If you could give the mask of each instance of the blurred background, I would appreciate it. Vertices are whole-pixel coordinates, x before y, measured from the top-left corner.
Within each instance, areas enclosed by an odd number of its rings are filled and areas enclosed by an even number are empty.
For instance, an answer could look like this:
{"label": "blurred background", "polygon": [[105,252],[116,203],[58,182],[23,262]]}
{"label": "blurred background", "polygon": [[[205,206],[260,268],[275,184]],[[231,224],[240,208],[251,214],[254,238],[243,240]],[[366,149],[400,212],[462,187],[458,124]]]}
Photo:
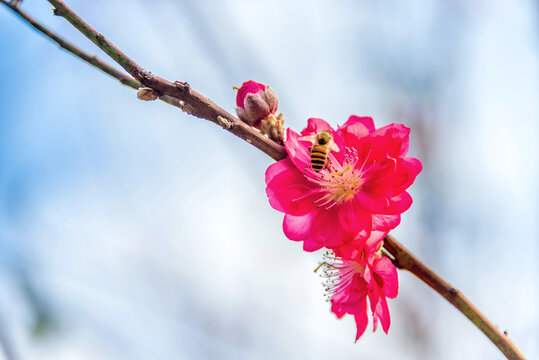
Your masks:
{"label": "blurred background", "polygon": [[[501,353],[463,315],[410,274],[400,272],[400,297],[389,302],[392,324],[389,335],[367,331],[356,345],[353,317],[337,320],[324,300],[320,277],[313,272],[322,254],[302,252],[301,245],[287,240],[281,231],[282,215],[270,207],[265,196],[264,171],[272,162],[266,155],[207,121],[193,118],[162,102],[139,102],[134,91],[63,51],[22,22],[4,6],[0,8],[0,247],[0,359],[169,359],[501,359]],[[465,295],[512,339],[529,359],[539,358],[538,130],[539,110],[538,3],[530,0],[342,1],[171,1],[68,0],[70,7],[141,65],[166,79],[184,81],[229,111],[234,112],[236,86],[250,79],[270,84],[278,94],[287,126],[301,131],[309,117],[322,117],[334,125],[344,123],[350,114],[373,116],[378,127],[396,121],[412,128],[410,155],[421,159],[425,168],[410,190],[415,202],[393,234]],[[61,17],[53,17],[47,1],[25,0],[22,9],[81,48],[113,63]]]}

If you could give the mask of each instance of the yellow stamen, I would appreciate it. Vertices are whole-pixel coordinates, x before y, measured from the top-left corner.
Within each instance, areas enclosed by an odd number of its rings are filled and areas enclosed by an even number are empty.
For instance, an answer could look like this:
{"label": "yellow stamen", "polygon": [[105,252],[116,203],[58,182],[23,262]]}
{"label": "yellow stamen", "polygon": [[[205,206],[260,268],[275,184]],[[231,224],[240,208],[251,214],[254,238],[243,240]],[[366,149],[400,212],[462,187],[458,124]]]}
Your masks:
{"label": "yellow stamen", "polygon": [[316,272],[324,265],[331,268],[335,268],[335,266],[326,262],[323,262],[313,271]]}
{"label": "yellow stamen", "polygon": [[335,176],[342,175],[351,169],[351,165],[348,165],[348,167],[346,169],[339,172],[337,172],[331,173],[331,176]]}

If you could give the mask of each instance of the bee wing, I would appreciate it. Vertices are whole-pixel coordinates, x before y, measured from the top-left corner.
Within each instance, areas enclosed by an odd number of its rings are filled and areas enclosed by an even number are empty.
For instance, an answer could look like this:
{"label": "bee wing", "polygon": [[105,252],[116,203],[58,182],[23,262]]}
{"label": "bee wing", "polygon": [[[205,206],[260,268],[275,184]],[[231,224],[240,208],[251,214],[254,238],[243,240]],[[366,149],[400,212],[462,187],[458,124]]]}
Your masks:
{"label": "bee wing", "polygon": [[298,141],[306,141],[312,143],[314,143],[315,140],[317,135],[315,134],[312,135],[304,136],[298,138]]}
{"label": "bee wing", "polygon": [[330,148],[331,151],[339,152],[340,150],[340,149],[336,143],[334,142],[332,142]]}

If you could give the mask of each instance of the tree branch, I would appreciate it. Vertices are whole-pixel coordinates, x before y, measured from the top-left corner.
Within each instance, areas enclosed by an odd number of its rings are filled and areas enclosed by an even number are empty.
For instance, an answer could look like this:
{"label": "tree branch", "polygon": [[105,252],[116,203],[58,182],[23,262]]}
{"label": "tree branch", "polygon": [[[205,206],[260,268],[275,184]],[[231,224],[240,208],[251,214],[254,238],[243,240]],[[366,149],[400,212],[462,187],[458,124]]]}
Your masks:
{"label": "tree branch", "polygon": [[394,258],[393,262],[397,268],[409,271],[437,292],[461,312],[494,343],[503,354],[510,360],[520,360],[525,358],[511,340],[495,326],[459,291],[433,271],[393,237],[392,235],[387,235],[384,240],[384,247]]}
{"label": "tree branch", "polygon": [[283,146],[278,144],[218,106],[210,100],[195,91],[186,82],[172,82],[152,74],[145,70],[116,47],[102,35],[85,22],[60,0],[47,0],[55,7],[54,14],[63,17],[95,44],[106,53],[142,84],[157,91],[162,95],[167,95],[184,102],[183,110],[191,115],[208,120],[215,123],[263,151],[275,160],[280,160],[287,156]]}
{"label": "tree branch", "polygon": [[[0,0],[4,5],[8,6],[31,25],[71,53],[119,80],[125,85],[138,89],[141,84],[157,91],[165,101],[181,108],[186,112],[195,116],[214,122],[228,131],[252,144],[275,160],[284,159],[287,155],[284,147],[274,142],[218,106],[210,100],[193,90],[187,83],[179,82],[172,82],[153,75],[141,67],[112,44],[101,34],[87,24],[60,0],[47,0],[55,7],[54,14],[63,17],[112,58],[137,80],[132,79],[94,57],[88,55],[51,32],[19,10],[16,5],[12,5],[5,0]],[[491,340],[509,360],[520,360],[525,359],[510,339],[497,328],[474,306],[462,294],[424,264],[407,249],[391,236],[387,235],[384,241],[384,246],[393,262],[398,268],[409,271],[436,291],[459,310]]]}
{"label": "tree branch", "polygon": [[[56,43],[62,48],[89,64],[101,70],[112,77],[118,80],[124,85],[136,90],[141,87],[141,83],[136,80],[132,77],[114,68],[105,62],[99,59],[94,55],[90,55],[56,34],[29,16],[19,8],[20,2],[0,0],[0,3],[8,7],[9,8],[28,24]],[[189,107],[184,102],[172,97],[165,95],[159,97],[159,99],[169,104],[177,107],[185,111],[189,111]]]}

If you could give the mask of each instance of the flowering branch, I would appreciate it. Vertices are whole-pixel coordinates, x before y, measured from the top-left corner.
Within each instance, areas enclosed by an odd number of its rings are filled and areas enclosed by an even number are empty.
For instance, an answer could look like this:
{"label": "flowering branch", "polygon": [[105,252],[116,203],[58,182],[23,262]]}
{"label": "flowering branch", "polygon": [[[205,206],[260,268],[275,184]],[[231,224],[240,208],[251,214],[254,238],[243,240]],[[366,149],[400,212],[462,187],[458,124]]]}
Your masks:
{"label": "flowering branch", "polygon": [[[288,157],[284,147],[264,136],[259,132],[224,110],[207,98],[193,90],[186,82],[172,82],[156,76],[145,70],[117,48],[101,34],[85,22],[60,0],[47,0],[55,7],[54,14],[63,17],[125,69],[133,78],[113,68],[109,65],[93,56],[87,54],[53,33],[32,19],[21,11],[16,3],[0,0],[1,3],[7,6],[32,26],[57,43],[63,48],[85,61],[117,79],[123,84],[134,89],[140,88],[141,84],[153,90],[164,101],[180,108],[187,113],[213,122],[230,132],[255,146],[275,160],[283,159]],[[395,266],[401,269],[409,271],[436,291],[459,310],[491,340],[509,360],[520,360],[525,358],[509,338],[497,328],[474,306],[462,294],[423,263],[395,239],[388,234],[384,240],[384,246]]]}

